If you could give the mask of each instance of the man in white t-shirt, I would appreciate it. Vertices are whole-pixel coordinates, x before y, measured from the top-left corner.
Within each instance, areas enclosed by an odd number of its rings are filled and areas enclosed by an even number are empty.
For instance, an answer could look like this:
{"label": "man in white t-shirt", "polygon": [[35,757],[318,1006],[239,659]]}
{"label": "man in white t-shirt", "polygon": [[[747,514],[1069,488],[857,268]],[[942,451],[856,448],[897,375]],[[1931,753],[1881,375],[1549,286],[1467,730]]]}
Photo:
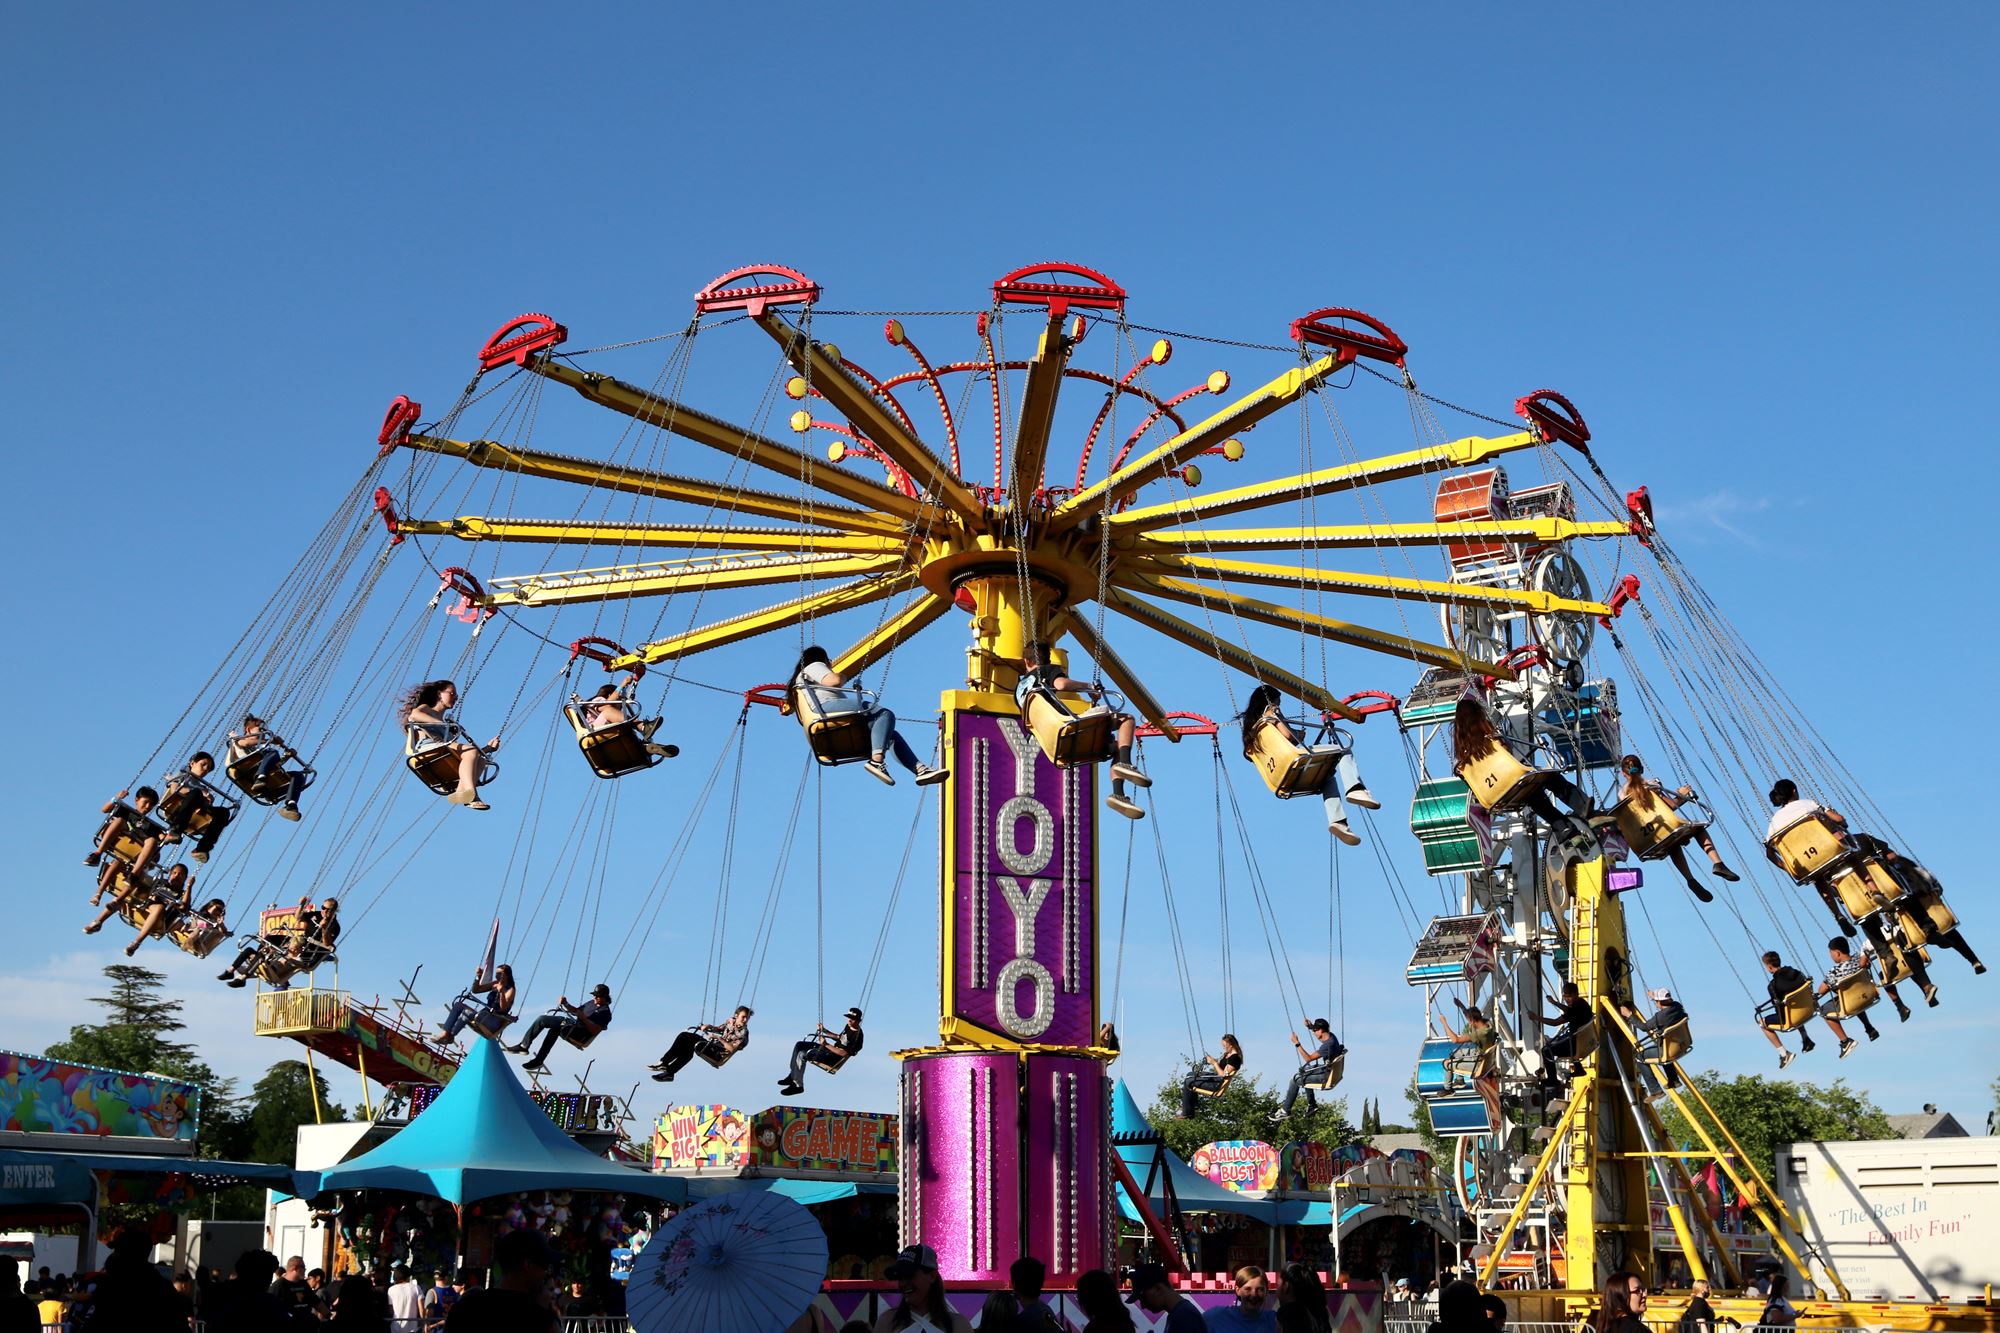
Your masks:
{"label": "man in white t-shirt", "polygon": [[410,1269],[404,1265],[396,1265],[392,1270],[392,1283],[387,1292],[391,1314],[390,1328],[393,1333],[423,1333],[424,1325],[422,1307],[423,1288],[414,1279]]}
{"label": "man in white t-shirt", "polygon": [[1844,826],[1845,822],[1838,812],[1824,807],[1818,802],[1800,797],[1796,785],[1789,779],[1777,779],[1770,793],[1770,799],[1775,809],[1767,828],[1766,843],[1770,842],[1786,829],[1815,813],[1824,812],[1836,823]]}

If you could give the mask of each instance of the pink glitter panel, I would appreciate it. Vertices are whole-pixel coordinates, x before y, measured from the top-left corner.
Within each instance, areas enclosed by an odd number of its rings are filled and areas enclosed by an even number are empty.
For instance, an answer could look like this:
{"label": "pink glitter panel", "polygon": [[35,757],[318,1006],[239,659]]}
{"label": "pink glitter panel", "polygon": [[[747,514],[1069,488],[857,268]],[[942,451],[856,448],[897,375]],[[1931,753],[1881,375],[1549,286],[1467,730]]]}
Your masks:
{"label": "pink glitter panel", "polygon": [[1028,1056],[1024,1094],[1027,1140],[1024,1199],[1028,1228],[1025,1251],[1045,1260],[1050,1287],[1072,1285],[1079,1273],[1109,1264],[1109,1086],[1101,1065],[1091,1057],[1035,1054]]}
{"label": "pink glitter panel", "polygon": [[1015,717],[963,710],[955,715],[953,842],[955,853],[948,889],[954,929],[953,989],[945,998],[950,1014],[1006,1039],[1050,1045],[1088,1046],[1095,1035],[1094,768],[1057,769]]}
{"label": "pink glitter panel", "polygon": [[954,1053],[913,1057],[903,1063],[903,1145],[900,1174],[904,1242],[932,1245],[939,1257],[941,1274],[947,1281],[1006,1281],[1009,1264],[1020,1255],[1021,1130],[1019,1120],[1019,1058],[1012,1054]]}

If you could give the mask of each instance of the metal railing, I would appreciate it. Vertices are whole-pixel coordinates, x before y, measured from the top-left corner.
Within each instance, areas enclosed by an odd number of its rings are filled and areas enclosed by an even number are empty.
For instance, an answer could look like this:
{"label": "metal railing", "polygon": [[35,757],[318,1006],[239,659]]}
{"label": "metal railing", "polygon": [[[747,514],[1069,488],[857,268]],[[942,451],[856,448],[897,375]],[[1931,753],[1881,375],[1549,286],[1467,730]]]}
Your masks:
{"label": "metal railing", "polygon": [[350,1007],[350,995],[344,991],[307,987],[292,990],[260,992],[256,998],[255,1031],[257,1035],[286,1035],[303,1032],[334,1032],[346,1027]]}

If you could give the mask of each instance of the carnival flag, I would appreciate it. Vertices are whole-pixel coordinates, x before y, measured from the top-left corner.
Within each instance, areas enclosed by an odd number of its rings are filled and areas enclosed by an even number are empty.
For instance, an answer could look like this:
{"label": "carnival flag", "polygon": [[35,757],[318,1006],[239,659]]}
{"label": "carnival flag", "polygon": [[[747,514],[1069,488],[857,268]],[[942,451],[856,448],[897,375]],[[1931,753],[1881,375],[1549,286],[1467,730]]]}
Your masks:
{"label": "carnival flag", "polygon": [[491,932],[478,970],[477,979],[481,985],[493,981],[496,971],[496,957],[500,923],[497,915],[493,923]]}

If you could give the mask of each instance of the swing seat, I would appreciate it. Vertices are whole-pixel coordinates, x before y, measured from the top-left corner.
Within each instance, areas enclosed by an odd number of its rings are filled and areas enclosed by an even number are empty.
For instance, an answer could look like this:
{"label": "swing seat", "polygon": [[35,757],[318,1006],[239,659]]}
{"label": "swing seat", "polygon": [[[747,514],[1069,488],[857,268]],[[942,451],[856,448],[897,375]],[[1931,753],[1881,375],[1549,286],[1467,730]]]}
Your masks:
{"label": "swing seat", "polygon": [[1780,831],[1766,842],[1780,866],[1799,884],[1805,884],[1846,864],[1856,853],[1835,826],[1822,812],[1814,811]]}
{"label": "swing seat", "polygon": [[1648,787],[1619,801],[1609,812],[1634,855],[1643,860],[1660,860],[1692,842],[1708,827],[1707,822],[1684,819],[1659,790]]}
{"label": "swing seat", "polygon": [[1682,1018],[1659,1031],[1655,1050],[1647,1057],[1650,1063],[1661,1064],[1677,1063],[1691,1051],[1693,1043],[1688,1019]]}
{"label": "swing seat", "polygon": [[1260,723],[1254,735],[1254,748],[1246,752],[1246,756],[1256,767],[1267,788],[1280,799],[1321,794],[1343,752],[1339,746],[1323,745],[1306,746],[1288,738],[1277,724],[1267,719]]}
{"label": "swing seat", "polygon": [[1763,1025],[1779,1031],[1794,1031],[1804,1026],[1818,1010],[1813,985],[1809,982],[1798,987],[1786,995],[1780,1006],[1767,1001],[1757,1007],[1756,1012],[1760,1019],[1769,1018]]}
{"label": "swing seat", "polygon": [[1853,1017],[1874,1006],[1880,1000],[1880,991],[1875,983],[1865,971],[1847,978],[1836,985],[1827,997],[1823,1012],[1832,1017],[1842,1019]]}
{"label": "swing seat", "polygon": [[92,843],[100,839],[113,820],[123,817],[125,824],[123,832],[107,849],[106,854],[130,866],[144,851],[147,841],[163,840],[168,830],[150,815],[142,815],[125,803],[119,802],[99,826]]}
{"label": "swing seat", "polygon": [[263,753],[261,748],[236,757],[226,766],[225,771],[231,783],[259,805],[274,806],[284,801],[296,778],[297,789],[302,792],[311,782],[315,772],[310,765],[303,765],[295,771],[280,765],[259,779]]}
{"label": "swing seat", "polygon": [[[198,837],[208,828],[215,818],[214,806],[199,801],[200,789],[190,786],[181,786],[164,795],[157,809],[158,816],[169,828],[189,837]],[[214,802],[220,794],[209,790],[210,801]]]}
{"label": "swing seat", "polygon": [[711,1067],[719,1069],[725,1066],[736,1052],[726,1048],[711,1034],[700,1032],[698,1028],[692,1027],[686,1030],[697,1034],[698,1040],[695,1049],[695,1055]]}
{"label": "swing seat", "polygon": [[1503,745],[1494,739],[1464,767],[1455,771],[1466,784],[1474,800],[1490,813],[1499,814],[1517,807],[1553,781],[1558,776],[1555,772],[1528,768]]}
{"label": "swing seat", "polygon": [[1200,1084],[1194,1085],[1190,1090],[1197,1096],[1208,1098],[1220,1098],[1230,1089],[1237,1074],[1237,1070],[1228,1070],[1221,1075],[1219,1084],[1213,1087]]}
{"label": "swing seat", "polygon": [[578,732],[579,747],[594,773],[600,778],[611,779],[652,768],[664,761],[666,755],[649,747],[640,730],[642,723],[635,719],[592,731],[584,728]]}
{"label": "swing seat", "polygon": [[[844,1067],[851,1055],[845,1053],[833,1054],[822,1044],[816,1044],[813,1050],[806,1057],[807,1063],[829,1074],[836,1074]],[[817,1041],[819,1034],[813,1033],[806,1039]]]}
{"label": "swing seat", "polygon": [[196,958],[208,958],[230,934],[226,927],[197,916],[191,915],[170,926],[167,937],[184,952]]}
{"label": "swing seat", "polygon": [[[485,1004],[475,1004],[470,1009],[470,1015],[466,1021],[466,1026],[479,1035],[491,1039],[496,1039],[517,1019],[518,1015],[501,1011]],[[453,1001],[454,1006],[459,1000],[471,1001],[476,1000],[472,992],[464,991]]]}
{"label": "swing seat", "polygon": [[1493,848],[1487,810],[1470,800],[1469,787],[1458,777],[1427,779],[1418,785],[1411,808],[1411,827],[1422,848],[1427,872],[1434,876],[1484,869]]}
{"label": "swing seat", "polygon": [[[1897,985],[1913,976],[1912,958],[1927,965],[1930,958],[1929,952],[1919,945],[1900,944],[1892,940],[1886,955],[1878,958],[1885,985]],[[1919,937],[1908,933],[1909,925],[1906,921],[1903,927],[1905,939],[1914,939]]]}
{"label": "swing seat", "polygon": [[1327,1068],[1321,1076],[1302,1085],[1305,1090],[1317,1092],[1331,1090],[1339,1084],[1344,1076],[1346,1052],[1342,1051],[1329,1064]]}
{"label": "swing seat", "polygon": [[1940,893],[1928,892],[1910,895],[1906,906],[1914,911],[1922,930],[1911,938],[1939,936],[1956,929],[1959,921]]}
{"label": "swing seat", "polygon": [[1060,767],[1088,766],[1108,762],[1115,757],[1117,715],[1101,705],[1079,713],[1072,712],[1060,698],[1045,690],[1029,692],[1024,707],[1024,721],[1050,761]]}
{"label": "swing seat", "polygon": [[[413,728],[406,728],[406,767],[434,794],[448,796],[457,791],[459,786],[460,746],[470,742],[434,740]],[[483,787],[497,778],[500,768],[497,761],[481,751],[476,771],[475,785]]]}
{"label": "swing seat", "polygon": [[1886,865],[1872,857],[1866,857],[1832,872],[1830,886],[1846,912],[1857,921],[1892,906],[1904,897],[1904,888],[1890,873]]}
{"label": "swing seat", "polygon": [[559,1029],[559,1034],[562,1040],[571,1046],[580,1050],[588,1048],[603,1029],[599,1026],[578,1018],[573,1024],[566,1025]]}
{"label": "swing seat", "polygon": [[871,730],[866,713],[847,713],[816,717],[802,710],[800,717],[811,750],[818,763],[826,767],[867,760],[872,754]]}

